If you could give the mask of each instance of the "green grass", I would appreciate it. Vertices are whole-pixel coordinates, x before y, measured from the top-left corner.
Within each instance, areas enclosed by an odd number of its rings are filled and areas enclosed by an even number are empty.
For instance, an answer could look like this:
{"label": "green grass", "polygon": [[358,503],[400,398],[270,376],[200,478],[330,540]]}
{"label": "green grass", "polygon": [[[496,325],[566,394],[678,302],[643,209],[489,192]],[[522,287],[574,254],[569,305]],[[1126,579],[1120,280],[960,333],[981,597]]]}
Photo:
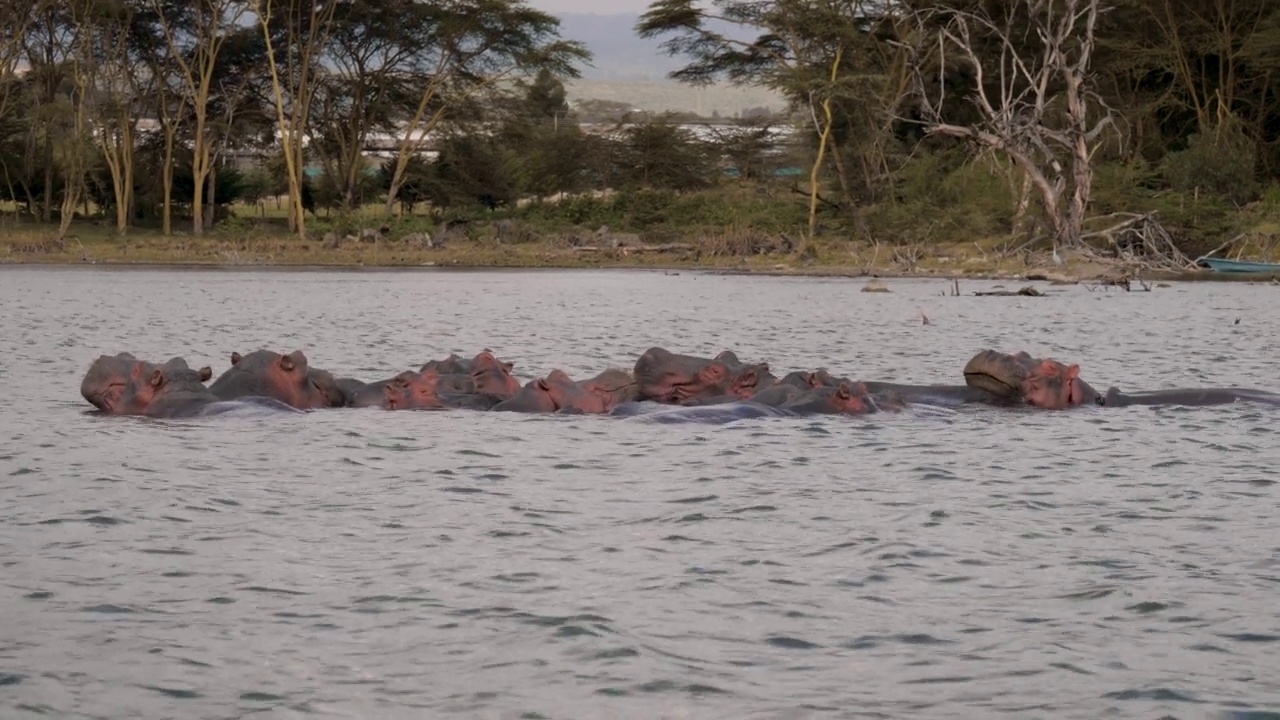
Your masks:
{"label": "green grass", "polygon": [[[663,191],[637,191],[532,203],[492,211],[481,207],[449,209],[452,230],[440,248],[420,244],[422,232],[440,238],[440,219],[424,213],[387,217],[381,204],[366,206],[346,215],[307,216],[307,240],[288,234],[284,203],[232,207],[232,216],[207,235],[193,236],[187,222],[175,221],[175,235],[166,238],[152,227],[132,228],[124,238],[113,233],[112,218],[77,221],[65,242],[56,240],[56,227],[0,219],[0,263],[136,263],[226,265],[427,266],[476,267],[610,267],[697,268],[813,274],[1017,277],[1036,267],[1048,267],[1047,244],[1027,258],[1010,251],[1026,243],[1026,231],[1013,232],[1013,187],[1000,167],[926,155],[902,172],[895,199],[850,210],[823,208],[816,237],[807,237],[807,196],[782,180],[765,183],[727,182],[708,191],[680,194]],[[1224,208],[1207,200],[1145,189],[1142,169],[1109,166],[1099,170],[1093,212],[1156,210],[1192,254],[1243,232],[1231,255],[1266,259],[1280,253],[1280,189],[1267,189],[1262,200],[1244,208]],[[1083,277],[1116,273],[1120,268],[1070,259],[1066,271]],[[633,247],[666,244],[668,252],[634,252]],[[364,230],[376,231],[367,241],[351,238]]]}

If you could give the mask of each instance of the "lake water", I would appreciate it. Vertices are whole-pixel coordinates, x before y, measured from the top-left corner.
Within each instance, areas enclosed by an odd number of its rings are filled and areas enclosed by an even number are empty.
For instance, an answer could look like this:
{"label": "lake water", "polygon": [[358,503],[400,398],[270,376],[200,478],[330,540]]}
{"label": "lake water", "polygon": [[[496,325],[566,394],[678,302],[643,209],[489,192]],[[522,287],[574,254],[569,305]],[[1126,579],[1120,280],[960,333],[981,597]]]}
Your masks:
{"label": "lake water", "polygon": [[[374,380],[448,354],[491,348],[525,379],[559,367],[577,376],[632,363],[649,346],[707,355],[729,348],[778,370],[821,367],[862,379],[959,383],[964,362],[986,346],[1077,362],[1097,389],[1225,385],[1280,388],[1280,288],[1239,284],[1179,284],[1144,294],[1056,287],[1051,298],[946,297],[946,282],[890,281],[892,294],[859,293],[863,281],[624,272],[296,272],[0,268],[0,281],[0,593],[0,718],[341,718],[1275,718],[1280,711],[1280,412],[1262,407],[1080,409],[1068,412],[933,409],[860,418],[761,419],[716,426],[648,424],[619,418],[329,410],[304,415],[169,421],[91,416],[77,388],[92,359],[125,350],[156,361],[178,354],[221,373],[233,351],[303,349],[315,366]],[[998,283],[963,282],[965,293]]]}

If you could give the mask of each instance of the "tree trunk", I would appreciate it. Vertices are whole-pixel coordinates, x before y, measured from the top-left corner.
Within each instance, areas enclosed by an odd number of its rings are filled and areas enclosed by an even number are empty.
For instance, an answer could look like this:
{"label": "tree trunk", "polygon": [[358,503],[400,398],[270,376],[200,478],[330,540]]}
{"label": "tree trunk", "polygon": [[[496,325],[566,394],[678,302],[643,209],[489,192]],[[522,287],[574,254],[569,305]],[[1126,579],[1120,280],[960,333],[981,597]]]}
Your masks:
{"label": "tree trunk", "polygon": [[207,230],[211,230],[214,224],[217,206],[216,199],[216,177],[217,173],[216,166],[211,162],[208,170],[206,183],[207,185],[207,203],[203,226]]}
{"label": "tree trunk", "polygon": [[54,166],[54,155],[52,133],[47,127],[46,130],[44,149],[44,195],[42,211],[42,222],[51,223],[54,197],[54,183],[55,179]]}
{"label": "tree trunk", "polygon": [[209,155],[207,140],[204,136],[205,120],[203,116],[203,112],[197,111],[193,147],[193,188],[192,211],[192,227],[193,235],[199,236],[203,234],[204,225],[203,218],[204,187],[209,171],[208,165]]}
{"label": "tree trunk", "polygon": [[176,130],[170,125],[166,123],[165,130],[165,149],[162,173],[163,196],[162,217],[162,232],[164,236],[172,236],[172,203],[174,150]]}

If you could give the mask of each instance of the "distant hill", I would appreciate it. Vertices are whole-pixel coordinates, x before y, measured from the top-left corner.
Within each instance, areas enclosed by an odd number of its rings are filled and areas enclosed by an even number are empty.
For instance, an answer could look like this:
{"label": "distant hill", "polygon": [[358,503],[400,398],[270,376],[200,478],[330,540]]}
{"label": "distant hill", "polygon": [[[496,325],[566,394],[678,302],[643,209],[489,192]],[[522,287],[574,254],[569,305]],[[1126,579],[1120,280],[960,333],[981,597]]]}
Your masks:
{"label": "distant hill", "polygon": [[560,13],[561,37],[581,42],[593,53],[592,66],[582,68],[583,80],[567,83],[570,99],[597,99],[631,103],[643,110],[696,112],[708,116],[715,112],[726,117],[732,117],[748,108],[763,107],[780,110],[784,104],[777,94],[763,89],[721,85],[704,88],[695,88],[672,81],[667,76],[687,63],[685,58],[668,56],[660,46],[662,41],[641,39],[634,30],[641,16],[637,13],[602,14]]}

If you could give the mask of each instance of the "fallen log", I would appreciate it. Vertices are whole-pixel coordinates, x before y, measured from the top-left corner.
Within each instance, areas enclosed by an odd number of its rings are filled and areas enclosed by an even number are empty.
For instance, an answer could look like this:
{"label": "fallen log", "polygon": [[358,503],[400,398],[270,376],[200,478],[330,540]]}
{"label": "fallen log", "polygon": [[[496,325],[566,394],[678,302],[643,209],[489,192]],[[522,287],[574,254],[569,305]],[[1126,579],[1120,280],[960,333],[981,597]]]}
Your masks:
{"label": "fallen log", "polygon": [[669,243],[657,245],[624,245],[616,247],[602,247],[594,245],[571,247],[572,252],[581,253],[591,253],[607,251],[616,251],[626,255],[636,253],[661,253],[691,251],[696,249],[696,245],[685,243]]}
{"label": "fallen log", "polygon": [[1017,291],[1003,290],[979,291],[974,292],[974,296],[1001,296],[1006,297],[1019,296],[1042,297],[1046,295],[1032,286],[1026,286]]}

